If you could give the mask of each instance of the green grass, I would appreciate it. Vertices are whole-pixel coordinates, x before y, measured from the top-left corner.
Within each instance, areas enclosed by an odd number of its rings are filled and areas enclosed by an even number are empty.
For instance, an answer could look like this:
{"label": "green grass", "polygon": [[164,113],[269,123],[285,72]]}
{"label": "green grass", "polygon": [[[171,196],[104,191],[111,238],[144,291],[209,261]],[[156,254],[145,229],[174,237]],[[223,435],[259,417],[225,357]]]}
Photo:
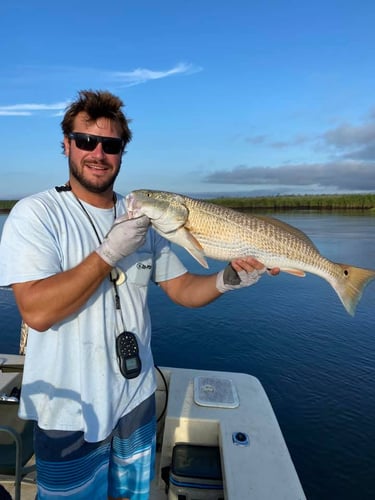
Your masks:
{"label": "green grass", "polygon": [[[311,195],[297,195],[281,196],[259,197],[223,197],[207,200],[213,203],[223,206],[241,210],[261,209],[278,210],[302,209],[309,210],[375,210],[375,194],[367,193],[369,194]],[[0,211],[7,212],[13,207],[17,200],[0,200]]]}
{"label": "green grass", "polygon": [[294,209],[317,210],[367,210],[371,209],[375,210],[375,194],[341,194],[339,195],[295,195],[283,196],[238,198],[234,197],[230,198],[225,197],[208,200],[211,202],[219,205],[236,209],[266,209],[279,210]]}
{"label": "green grass", "polygon": [[0,210],[3,211],[8,211],[14,206],[17,201],[18,200],[0,200]]}

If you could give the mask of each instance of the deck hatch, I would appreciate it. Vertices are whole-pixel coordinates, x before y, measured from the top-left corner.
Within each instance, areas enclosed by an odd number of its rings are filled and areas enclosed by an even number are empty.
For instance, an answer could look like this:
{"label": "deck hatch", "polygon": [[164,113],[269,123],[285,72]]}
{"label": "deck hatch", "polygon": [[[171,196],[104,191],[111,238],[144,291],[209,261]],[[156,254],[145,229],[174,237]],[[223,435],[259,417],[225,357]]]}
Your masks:
{"label": "deck hatch", "polygon": [[235,386],[232,380],[227,378],[215,377],[199,376],[194,378],[194,399],[195,403],[201,406],[228,408],[235,408],[239,406],[239,397]]}

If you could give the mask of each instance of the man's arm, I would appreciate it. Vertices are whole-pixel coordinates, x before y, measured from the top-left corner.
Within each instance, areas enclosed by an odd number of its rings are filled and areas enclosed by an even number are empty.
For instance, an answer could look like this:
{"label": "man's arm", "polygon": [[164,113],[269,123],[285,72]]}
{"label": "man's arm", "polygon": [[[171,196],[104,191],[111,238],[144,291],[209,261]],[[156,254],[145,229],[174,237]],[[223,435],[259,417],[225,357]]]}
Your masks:
{"label": "man's arm", "polygon": [[[160,282],[160,286],[169,297],[178,304],[188,307],[201,307],[213,301],[222,295],[217,286],[217,274],[209,275],[195,275],[190,273],[186,273],[174,279]],[[264,265],[252,257],[248,257],[234,260],[231,263],[232,268],[237,272],[245,272],[249,274],[258,274],[257,278],[249,282],[245,286],[255,283],[265,269]],[[271,275],[275,275],[279,273],[279,269],[275,268],[269,271]]]}
{"label": "man's arm", "polygon": [[74,313],[88,300],[105,278],[109,276],[111,266],[94,252],[77,266],[69,270],[44,279],[14,284],[12,286],[17,304],[23,319],[30,327],[38,331],[45,331],[53,325]]}
{"label": "man's arm", "polygon": [[131,254],[143,244],[149,224],[149,219],[144,216],[134,219],[128,219],[126,214],[117,219],[99,247],[79,264],[71,269],[43,279],[13,284],[14,295],[23,320],[32,328],[38,331],[45,331],[53,325],[74,313],[87,301],[121,258]]}

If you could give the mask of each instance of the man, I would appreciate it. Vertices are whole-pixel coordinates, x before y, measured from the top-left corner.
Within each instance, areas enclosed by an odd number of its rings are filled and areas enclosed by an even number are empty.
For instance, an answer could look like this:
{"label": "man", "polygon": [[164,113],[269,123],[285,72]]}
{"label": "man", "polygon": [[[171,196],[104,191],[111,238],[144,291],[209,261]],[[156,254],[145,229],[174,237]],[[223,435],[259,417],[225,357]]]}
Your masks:
{"label": "man", "polygon": [[19,416],[36,421],[35,438],[38,490],[38,499],[72,498],[77,499],[98,498],[144,500],[148,498],[149,484],[153,476],[155,445],[155,384],[153,362],[150,346],[151,328],[147,302],[147,290],[150,279],[158,284],[175,303],[190,307],[200,307],[216,299],[226,291],[254,284],[265,270],[263,265],[251,257],[235,261],[225,271],[209,276],[194,275],[188,272],[170,248],[169,243],[150,229],[147,216],[127,220],[123,196],[114,193],[113,184],[120,170],[122,155],[132,136],[120,99],[109,92],[82,91],[67,110],[62,122],[63,150],[69,161],[69,181],[66,185],[22,199],[13,209],[4,228],[0,251],[0,284],[11,285],[23,320],[29,325],[29,331]]}

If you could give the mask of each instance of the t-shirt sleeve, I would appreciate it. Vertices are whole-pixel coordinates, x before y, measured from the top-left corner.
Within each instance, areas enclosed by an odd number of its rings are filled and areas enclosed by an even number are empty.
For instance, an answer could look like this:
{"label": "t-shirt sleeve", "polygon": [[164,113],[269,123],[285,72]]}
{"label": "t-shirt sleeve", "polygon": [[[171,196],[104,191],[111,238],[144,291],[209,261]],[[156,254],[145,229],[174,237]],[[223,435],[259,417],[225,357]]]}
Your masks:
{"label": "t-shirt sleeve", "polygon": [[153,280],[156,283],[175,278],[184,274],[188,271],[186,268],[171,248],[171,244],[164,238],[159,235],[154,231],[155,262]]}
{"label": "t-shirt sleeve", "polygon": [[16,283],[42,279],[61,271],[61,261],[56,240],[49,214],[45,206],[36,200],[24,199],[17,203],[9,215],[4,226],[0,246],[0,285],[7,286]]}

